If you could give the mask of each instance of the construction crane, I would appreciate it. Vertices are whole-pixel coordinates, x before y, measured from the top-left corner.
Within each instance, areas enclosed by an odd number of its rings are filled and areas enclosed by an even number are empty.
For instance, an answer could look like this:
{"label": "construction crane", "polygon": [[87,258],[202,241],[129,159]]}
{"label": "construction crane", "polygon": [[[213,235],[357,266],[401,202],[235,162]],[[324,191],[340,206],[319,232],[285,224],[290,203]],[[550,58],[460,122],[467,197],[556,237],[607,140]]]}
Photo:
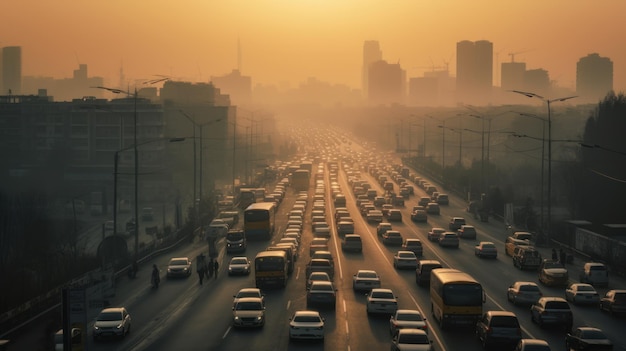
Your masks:
{"label": "construction crane", "polygon": [[509,56],[511,56],[511,61],[512,63],[515,62],[515,55],[518,54],[527,53],[525,52],[533,51],[531,50],[525,50],[521,51],[508,53]]}

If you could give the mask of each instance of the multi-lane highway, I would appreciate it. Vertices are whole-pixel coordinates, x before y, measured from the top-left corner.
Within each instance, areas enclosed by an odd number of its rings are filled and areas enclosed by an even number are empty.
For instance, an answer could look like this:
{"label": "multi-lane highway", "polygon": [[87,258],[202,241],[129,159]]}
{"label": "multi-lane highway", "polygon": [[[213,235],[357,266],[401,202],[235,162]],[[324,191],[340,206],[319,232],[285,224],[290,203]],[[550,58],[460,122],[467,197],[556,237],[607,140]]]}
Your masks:
{"label": "multi-lane highway", "polygon": [[[265,290],[266,312],[266,324],[262,329],[242,330],[232,328],[232,297],[240,288],[255,286],[254,275],[230,277],[224,273],[230,256],[221,252],[221,268],[219,277],[200,286],[196,274],[187,279],[165,280],[156,292],[148,287],[147,272],[138,279],[145,279],[145,283],[121,281],[114,303],[127,306],[132,316],[132,331],[125,339],[93,342],[89,339],[89,350],[237,350],[241,349],[268,350],[322,349],[329,350],[387,350],[390,344],[389,316],[368,316],[365,309],[366,294],[352,291],[352,276],[358,269],[374,269],[381,277],[383,287],[392,289],[397,296],[399,308],[421,310],[429,323],[429,335],[435,350],[482,350],[472,330],[441,330],[431,316],[429,289],[416,286],[414,270],[397,271],[393,266],[393,255],[399,247],[386,247],[377,236],[374,224],[368,224],[360,214],[345,172],[340,170],[337,181],[348,200],[346,206],[355,222],[355,230],[363,239],[363,253],[343,253],[340,248],[340,238],[333,229],[330,246],[335,262],[335,285],[338,290],[336,309],[320,311],[325,320],[325,340],[321,342],[289,342],[289,319],[295,310],[306,309],[305,266],[308,261],[308,244],[312,238],[309,206],[305,220],[299,259],[285,289]],[[482,284],[487,296],[483,310],[511,310],[518,316],[525,338],[535,338],[547,340],[555,351],[564,348],[564,332],[559,328],[542,328],[531,322],[529,308],[513,306],[506,298],[506,288],[515,281],[537,281],[537,273],[533,271],[522,271],[512,266],[511,258],[502,252],[507,234],[503,224],[495,221],[481,222],[467,215],[465,201],[451,196],[449,206],[442,206],[440,215],[429,215],[427,223],[414,223],[410,220],[409,211],[425,193],[416,185],[416,193],[405,202],[402,222],[393,224],[394,229],[399,230],[405,238],[419,238],[424,246],[424,258],[439,260],[446,267],[456,268],[470,274]],[[600,312],[597,308],[571,305],[574,313],[574,326],[587,325],[602,328],[615,345],[615,350],[626,350],[625,320]],[[477,240],[462,239],[458,249],[441,247],[425,238],[430,227],[447,227],[451,216],[461,216],[478,229]],[[291,189],[278,209],[275,235],[271,241],[278,241],[285,227],[288,213],[295,201],[297,195]],[[474,246],[480,241],[492,241],[498,246],[499,254],[497,259],[480,259],[474,255]],[[329,173],[325,167],[326,218],[334,229],[333,209]],[[171,253],[171,256],[194,256],[207,249],[201,242]],[[251,242],[245,254],[251,259],[271,242]],[[368,182],[381,194],[383,189],[371,175],[362,170],[360,177]],[[564,289],[540,286],[545,296],[564,296]],[[164,271],[168,257],[162,257],[155,261]],[[571,278],[577,278],[578,267],[570,266]],[[361,170],[363,164],[347,164],[343,165]],[[309,192],[309,205],[313,200],[313,187]],[[126,284],[134,284],[140,288],[121,287]],[[599,289],[601,296],[607,289]]]}

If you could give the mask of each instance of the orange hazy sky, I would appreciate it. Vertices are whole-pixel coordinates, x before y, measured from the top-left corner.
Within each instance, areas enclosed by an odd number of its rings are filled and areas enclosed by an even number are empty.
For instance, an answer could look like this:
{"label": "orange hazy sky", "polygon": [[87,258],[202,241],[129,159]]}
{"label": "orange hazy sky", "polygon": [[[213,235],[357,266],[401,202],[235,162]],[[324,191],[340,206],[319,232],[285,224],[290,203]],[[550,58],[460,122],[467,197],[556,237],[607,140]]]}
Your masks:
{"label": "orange hazy sky", "polygon": [[294,87],[309,77],[359,88],[363,41],[379,40],[385,61],[400,63],[410,77],[420,76],[432,66],[444,66],[448,61],[451,74],[455,74],[456,42],[463,40],[488,40],[494,43],[494,64],[511,60],[509,53],[517,53],[514,60],[526,62],[528,69],[544,68],[559,86],[575,88],[576,64],[579,58],[593,52],[609,58],[614,62],[614,87],[616,91],[626,91],[626,0],[533,0],[519,1],[497,0],[141,0],[5,0],[0,7],[0,46],[22,46],[23,75],[68,78],[79,63],[89,64],[89,76],[103,76],[108,84],[118,84],[121,66],[128,80],[150,79],[159,74],[190,81],[208,81],[210,76],[226,74],[237,67],[237,41],[242,45],[242,74],[253,76],[253,84],[289,84]]}

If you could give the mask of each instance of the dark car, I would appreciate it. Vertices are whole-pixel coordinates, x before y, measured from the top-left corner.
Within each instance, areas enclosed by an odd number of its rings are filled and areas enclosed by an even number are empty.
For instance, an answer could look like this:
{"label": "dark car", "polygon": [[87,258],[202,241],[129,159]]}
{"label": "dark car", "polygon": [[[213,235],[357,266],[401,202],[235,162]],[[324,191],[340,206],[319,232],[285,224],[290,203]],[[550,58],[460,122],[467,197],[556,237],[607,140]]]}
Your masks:
{"label": "dark car", "polygon": [[395,230],[391,230],[386,232],[382,235],[382,240],[384,244],[389,245],[395,245],[399,246],[403,244],[403,240],[402,236],[400,232]]}
{"label": "dark car", "polygon": [[332,282],[322,281],[313,281],[310,286],[307,290],[307,306],[320,305],[328,306],[334,308],[336,304],[336,293],[337,291],[334,287]]}
{"label": "dark car", "polygon": [[606,336],[601,329],[590,327],[577,327],[571,334],[567,334],[565,342],[567,351],[589,351],[593,350],[594,351],[613,350],[613,344]]}
{"label": "dark car", "polygon": [[442,264],[437,260],[419,260],[417,264],[415,275],[416,284],[420,286],[425,286],[429,285],[430,281],[431,272],[433,269],[442,268]]}
{"label": "dark car", "polygon": [[519,322],[515,314],[509,311],[486,311],[476,324],[476,335],[481,342],[484,349],[486,349],[494,345],[500,345],[504,346],[508,349],[512,349],[522,338],[521,330]]}
{"label": "dark car", "polygon": [[615,314],[619,314],[626,313],[626,290],[609,290],[604,297],[600,299],[600,305],[599,303],[600,310],[606,311],[610,313],[611,315]]}
{"label": "dark car", "polygon": [[568,303],[564,298],[558,297],[541,297],[538,301],[531,306],[531,322],[538,323],[541,328],[545,325],[551,324],[564,327],[567,332],[571,331],[573,323],[573,314]]}

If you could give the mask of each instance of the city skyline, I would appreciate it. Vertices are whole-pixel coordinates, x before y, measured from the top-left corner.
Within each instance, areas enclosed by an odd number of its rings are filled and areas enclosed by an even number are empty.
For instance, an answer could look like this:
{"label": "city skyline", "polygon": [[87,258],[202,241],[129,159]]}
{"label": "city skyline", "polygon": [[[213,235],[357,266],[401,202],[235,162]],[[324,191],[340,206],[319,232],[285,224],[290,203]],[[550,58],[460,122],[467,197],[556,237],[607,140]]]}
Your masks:
{"label": "city skyline", "polygon": [[[527,69],[545,69],[553,82],[564,88],[575,89],[577,60],[593,52],[614,61],[614,90],[626,91],[626,49],[619,45],[620,35],[626,27],[618,16],[626,10],[626,3],[615,0],[594,4],[590,2],[574,3],[562,1],[495,4],[484,0],[470,3],[459,1],[428,3],[401,1],[391,6],[376,2],[345,1],[243,2],[211,3],[192,1],[182,8],[160,0],[147,8],[140,4],[102,3],[78,6],[67,0],[51,3],[26,0],[6,4],[0,19],[0,46],[22,46],[23,76],[70,77],[77,64],[88,64],[93,75],[103,77],[107,85],[118,85],[121,69],[131,82],[161,74],[177,79],[206,82],[213,76],[222,76],[241,65],[241,74],[253,77],[253,85],[295,86],[311,77],[360,89],[363,41],[374,40],[379,42],[386,61],[400,64],[407,72],[407,78],[418,77],[438,66],[447,65],[456,76],[455,43],[465,40],[475,41],[486,40],[493,43],[494,67],[498,71],[501,63],[514,60],[527,63]],[[494,72],[493,85],[498,86],[500,73]],[[533,23],[553,23],[549,30]],[[241,60],[238,52],[240,42]]]}

